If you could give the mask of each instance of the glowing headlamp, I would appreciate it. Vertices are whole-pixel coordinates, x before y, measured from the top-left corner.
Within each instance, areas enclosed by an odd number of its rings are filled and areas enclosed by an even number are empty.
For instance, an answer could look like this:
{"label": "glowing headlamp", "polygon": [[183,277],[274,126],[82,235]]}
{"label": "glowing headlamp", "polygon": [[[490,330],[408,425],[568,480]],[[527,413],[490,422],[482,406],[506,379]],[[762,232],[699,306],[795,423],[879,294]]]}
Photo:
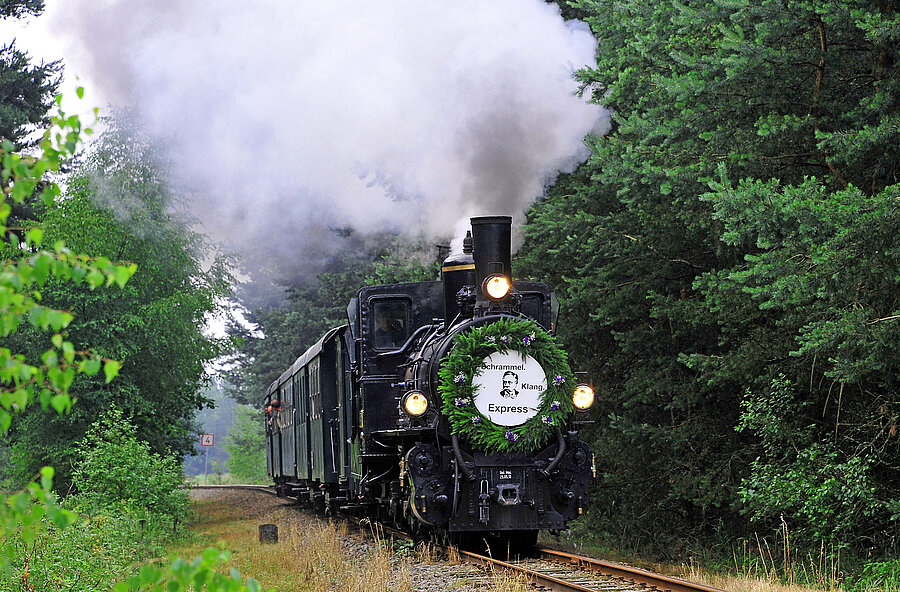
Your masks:
{"label": "glowing headlamp", "polygon": [[582,384],[576,387],[573,396],[573,403],[576,409],[583,411],[591,407],[594,401],[594,394],[593,390],[590,386]]}
{"label": "glowing headlamp", "polygon": [[483,286],[485,293],[491,298],[497,300],[503,299],[509,294],[511,287],[510,279],[505,276],[497,274],[485,278]]}
{"label": "glowing headlamp", "polygon": [[416,417],[420,416],[426,412],[428,408],[428,401],[424,394],[418,391],[410,391],[403,397],[402,406],[405,412],[412,417]]}

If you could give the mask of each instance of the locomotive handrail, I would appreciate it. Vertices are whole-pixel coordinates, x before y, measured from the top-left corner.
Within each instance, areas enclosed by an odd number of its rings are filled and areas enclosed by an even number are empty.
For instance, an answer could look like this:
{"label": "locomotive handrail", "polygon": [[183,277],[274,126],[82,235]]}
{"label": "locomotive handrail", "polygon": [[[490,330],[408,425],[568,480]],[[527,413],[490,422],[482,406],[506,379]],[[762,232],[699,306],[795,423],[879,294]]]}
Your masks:
{"label": "locomotive handrail", "polygon": [[561,430],[557,431],[558,439],[558,451],[556,456],[546,468],[540,470],[547,478],[562,458],[566,450],[565,438],[564,437]]}
{"label": "locomotive handrail", "polygon": [[440,324],[434,324],[424,325],[418,328],[399,349],[379,353],[374,356],[377,359],[390,356],[398,355],[406,352],[413,342],[418,338],[420,334],[439,325]]}
{"label": "locomotive handrail", "polygon": [[368,471],[364,477],[360,480],[359,484],[363,485],[371,481],[377,481],[384,477],[393,471],[394,467],[390,467],[388,470],[375,477],[371,477],[371,471]]}
{"label": "locomotive handrail", "polygon": [[[539,471],[548,477],[562,459],[566,450],[565,439],[561,430],[557,432],[558,440],[558,450],[556,455],[547,467]],[[465,476],[470,481],[474,479],[474,474],[462,459],[458,438],[456,434],[451,435],[454,456],[456,461],[456,465],[461,469]]]}
{"label": "locomotive handrail", "polygon": [[474,474],[471,470],[465,463],[462,458],[457,434],[452,434],[452,445],[457,466],[460,467],[467,479],[472,481],[474,478]]}

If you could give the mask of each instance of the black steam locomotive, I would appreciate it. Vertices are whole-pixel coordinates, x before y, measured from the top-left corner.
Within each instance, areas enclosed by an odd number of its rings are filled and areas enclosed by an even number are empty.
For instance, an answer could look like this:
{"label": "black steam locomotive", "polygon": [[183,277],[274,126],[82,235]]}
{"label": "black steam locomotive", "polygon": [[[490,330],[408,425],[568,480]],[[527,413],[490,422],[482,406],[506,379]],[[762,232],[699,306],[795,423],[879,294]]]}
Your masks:
{"label": "black steam locomotive", "polygon": [[546,284],[510,279],[510,217],[474,217],[462,254],[449,256],[442,265],[441,281],[363,287],[348,306],[348,324],[330,330],[277,379],[265,393],[268,474],[273,478],[279,495],[296,497],[327,513],[341,511],[376,517],[405,529],[443,541],[461,538],[465,535],[500,536],[519,544],[533,544],[539,530],[560,530],[580,514],[588,498],[588,479],[595,470],[592,450],[578,438],[576,418],[594,402],[591,388],[577,381],[552,335],[558,304]]}

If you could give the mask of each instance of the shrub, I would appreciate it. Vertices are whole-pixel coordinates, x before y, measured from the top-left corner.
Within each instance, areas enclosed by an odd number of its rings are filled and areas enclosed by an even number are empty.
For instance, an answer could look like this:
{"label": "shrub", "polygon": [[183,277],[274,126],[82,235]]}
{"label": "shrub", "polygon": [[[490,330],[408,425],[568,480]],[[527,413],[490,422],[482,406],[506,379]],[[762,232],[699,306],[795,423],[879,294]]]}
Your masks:
{"label": "shrub", "polygon": [[[48,522],[32,543],[17,545],[16,553],[11,557],[11,572],[7,574],[5,583],[22,582],[21,590],[40,590],[45,592],[93,590],[109,590],[114,584],[130,575],[136,562],[166,553],[165,545],[173,536],[171,523],[158,516],[145,521],[127,513],[109,515],[101,513],[87,519],[78,520],[62,529]],[[0,589],[7,590],[3,586],[4,580],[0,577]]]}
{"label": "shrub", "polygon": [[188,493],[182,486],[184,482],[181,466],[174,457],[165,457],[152,452],[148,444],[138,439],[135,426],[123,417],[121,411],[114,409],[107,412],[91,426],[84,437],[76,446],[79,458],[74,468],[73,483],[76,488],[75,507],[83,511],[94,509],[121,509],[124,504],[138,515],[148,516],[161,514],[177,519],[185,517],[189,511]]}
{"label": "shrub", "polygon": [[876,590],[884,592],[895,592],[900,591],[900,559],[890,559],[882,561],[873,561],[865,564],[859,575],[850,579],[848,589],[854,591],[863,591]]}

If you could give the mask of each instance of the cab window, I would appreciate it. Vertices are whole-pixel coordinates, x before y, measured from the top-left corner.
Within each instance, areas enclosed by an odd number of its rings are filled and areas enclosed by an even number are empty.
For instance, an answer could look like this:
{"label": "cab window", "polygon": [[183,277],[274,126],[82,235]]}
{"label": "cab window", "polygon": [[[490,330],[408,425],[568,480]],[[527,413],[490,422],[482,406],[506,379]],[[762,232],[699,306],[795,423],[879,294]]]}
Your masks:
{"label": "cab window", "polygon": [[372,311],[370,332],[374,349],[382,350],[391,350],[396,349],[403,345],[409,336],[409,307],[408,302],[401,300],[394,300],[380,299],[372,303]]}

